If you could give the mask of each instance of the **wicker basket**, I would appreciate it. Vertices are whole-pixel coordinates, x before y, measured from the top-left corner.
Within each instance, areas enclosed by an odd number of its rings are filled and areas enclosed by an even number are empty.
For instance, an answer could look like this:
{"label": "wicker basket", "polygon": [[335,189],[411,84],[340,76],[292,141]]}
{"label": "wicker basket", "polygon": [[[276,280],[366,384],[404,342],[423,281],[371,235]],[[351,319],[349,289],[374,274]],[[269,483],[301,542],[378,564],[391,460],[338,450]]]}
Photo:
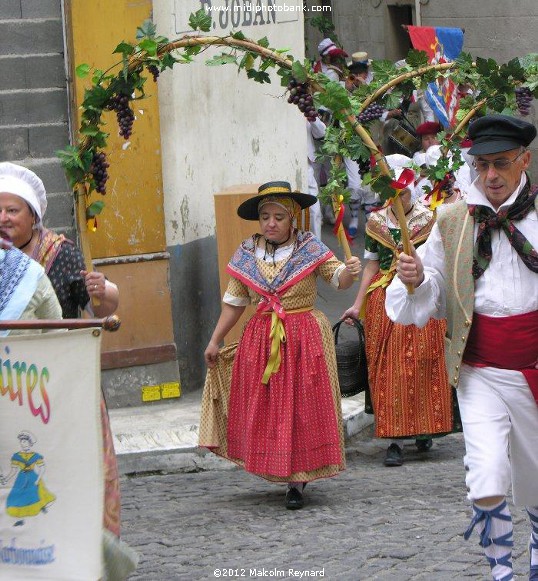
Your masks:
{"label": "wicker basket", "polygon": [[332,328],[334,336],[339,383],[342,397],[350,397],[368,389],[368,375],[366,359],[365,342],[363,326],[360,321],[354,319],[354,324],[358,334],[357,340],[338,341],[338,336],[341,325],[343,321],[339,321]]}

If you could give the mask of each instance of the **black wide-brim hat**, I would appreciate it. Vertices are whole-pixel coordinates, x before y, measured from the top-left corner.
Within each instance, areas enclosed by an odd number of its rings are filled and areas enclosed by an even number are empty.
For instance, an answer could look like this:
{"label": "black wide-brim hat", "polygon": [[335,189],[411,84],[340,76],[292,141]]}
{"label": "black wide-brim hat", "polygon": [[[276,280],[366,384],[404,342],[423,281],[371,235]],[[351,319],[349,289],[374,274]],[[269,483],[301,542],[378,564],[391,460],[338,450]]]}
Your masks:
{"label": "black wide-brim hat", "polygon": [[237,214],[242,218],[248,220],[259,220],[259,212],[258,208],[260,201],[265,198],[273,196],[280,197],[284,196],[293,200],[303,209],[310,207],[317,202],[318,198],[312,195],[299,192],[292,191],[289,183],[284,181],[273,181],[262,184],[258,189],[258,195],[248,199],[241,203],[237,210]]}
{"label": "black wide-brim hat", "polygon": [[473,144],[468,153],[472,155],[483,155],[503,152],[518,148],[522,146],[527,147],[533,141],[537,134],[536,128],[533,124],[516,117],[498,114],[492,114],[480,118],[470,124],[468,131],[468,136],[472,140]]}

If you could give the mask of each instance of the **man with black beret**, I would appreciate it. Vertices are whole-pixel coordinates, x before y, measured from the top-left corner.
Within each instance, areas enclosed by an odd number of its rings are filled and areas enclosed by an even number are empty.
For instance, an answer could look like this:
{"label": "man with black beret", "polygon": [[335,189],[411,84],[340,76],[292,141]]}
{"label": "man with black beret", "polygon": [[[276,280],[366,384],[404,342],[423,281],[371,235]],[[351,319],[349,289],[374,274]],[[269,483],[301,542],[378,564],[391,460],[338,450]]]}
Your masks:
{"label": "man with black beret", "polygon": [[[513,526],[506,496],[511,485],[514,505],[526,507],[532,528],[529,544],[530,580],[538,580],[538,236],[538,188],[532,185],[527,174],[531,155],[527,148],[538,134],[534,125],[518,118],[504,115],[487,115],[469,125],[469,138],[474,142],[470,150],[478,176],[468,188],[466,199],[448,206],[438,219],[427,242],[416,252],[400,255],[397,265],[398,276],[387,290],[386,310],[391,319],[400,323],[422,326],[432,316],[447,319],[446,355],[449,380],[457,390],[466,448],[464,459],[468,497],[473,502],[473,518],[464,538],[476,527],[494,580],[513,580],[512,564]],[[414,294],[408,294],[405,284],[414,286]]]}

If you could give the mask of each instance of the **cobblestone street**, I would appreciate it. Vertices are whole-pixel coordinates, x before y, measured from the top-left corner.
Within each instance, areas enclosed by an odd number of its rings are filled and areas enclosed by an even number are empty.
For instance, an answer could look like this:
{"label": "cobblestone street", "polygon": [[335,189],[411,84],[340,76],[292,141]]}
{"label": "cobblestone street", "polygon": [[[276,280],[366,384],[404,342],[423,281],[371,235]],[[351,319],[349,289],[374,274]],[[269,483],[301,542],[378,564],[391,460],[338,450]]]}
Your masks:
{"label": "cobblestone street", "polygon": [[[139,569],[130,579],[143,581],[210,580],[218,576],[230,578],[276,578],[285,579],[322,577],[329,580],[358,581],[374,580],[395,581],[421,580],[436,581],[489,580],[489,570],[475,533],[467,543],[461,535],[469,523],[470,509],[466,499],[462,458],[464,451],[462,435],[457,434],[436,440],[429,453],[419,453],[412,442],[406,443],[403,467],[387,468],[382,465],[385,443],[371,438],[371,426],[352,439],[347,446],[348,469],[337,478],[310,483],[305,492],[305,507],[297,512],[284,509],[284,487],[269,483],[236,469],[174,474],[141,474],[122,478],[123,512],[123,539],[140,553]],[[520,581],[528,578],[526,543],[530,529],[522,509],[513,509],[515,532],[514,567]]]}

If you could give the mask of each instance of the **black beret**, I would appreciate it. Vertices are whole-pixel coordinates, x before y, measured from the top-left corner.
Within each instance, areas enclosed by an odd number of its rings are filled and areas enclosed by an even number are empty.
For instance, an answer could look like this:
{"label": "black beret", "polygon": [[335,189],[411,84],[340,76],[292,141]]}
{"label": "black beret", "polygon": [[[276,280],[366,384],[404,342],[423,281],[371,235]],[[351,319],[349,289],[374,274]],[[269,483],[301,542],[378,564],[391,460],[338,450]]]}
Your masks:
{"label": "black beret", "polygon": [[492,114],[480,118],[470,124],[468,131],[468,136],[472,140],[473,144],[468,153],[474,155],[499,153],[523,146],[526,147],[533,141],[537,134],[536,128],[533,124],[516,117],[506,115]]}

